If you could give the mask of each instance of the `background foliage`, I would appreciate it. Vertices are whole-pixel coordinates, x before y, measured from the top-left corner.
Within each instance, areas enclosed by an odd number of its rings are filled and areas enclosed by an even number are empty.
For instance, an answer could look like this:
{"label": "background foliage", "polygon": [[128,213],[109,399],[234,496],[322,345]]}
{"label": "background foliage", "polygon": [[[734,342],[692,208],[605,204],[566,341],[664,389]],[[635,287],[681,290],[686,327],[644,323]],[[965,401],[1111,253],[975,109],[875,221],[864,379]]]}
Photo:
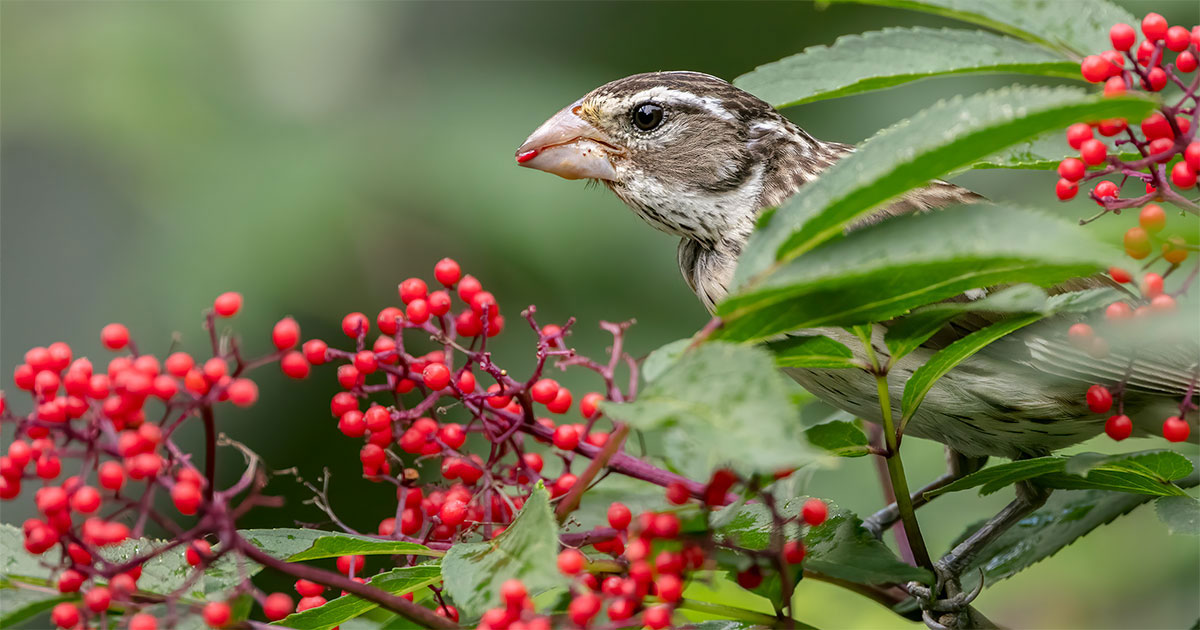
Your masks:
{"label": "background foliage", "polygon": [[[265,333],[281,312],[304,320],[307,333],[327,335],[350,307],[370,311],[394,300],[394,282],[444,256],[454,256],[511,305],[535,303],[548,318],[580,317],[577,346],[591,353],[603,349],[597,319],[639,318],[629,342],[643,353],[697,329],[707,318],[676,272],[673,239],[647,229],[611,195],[513,167],[511,151],[543,118],[598,84],[637,71],[687,68],[730,77],[843,34],[911,24],[939,28],[953,23],[920,14],[850,5],[712,3],[700,4],[342,3],[45,4],[0,2],[0,104],[3,147],[0,189],[0,379],[7,383],[24,347],[64,339],[93,339],[81,352],[102,357],[94,330],[118,318],[161,354],[176,331],[187,348],[203,347],[202,330],[170,328],[196,317],[214,293],[241,290],[249,300],[238,329]],[[1166,541],[1152,511],[1143,510],[1114,523],[1016,580],[995,585],[981,606],[984,613],[1011,626],[1167,627],[1195,619],[1197,539]],[[223,420],[276,467],[299,465],[310,478],[326,463],[333,471],[338,513],[365,529],[382,517],[370,506],[388,490],[360,482],[352,444],[326,441],[336,430],[326,411],[327,391],[288,384],[281,377],[261,382],[268,403]],[[789,109],[785,113],[822,139],[856,142],[944,96],[1009,85],[1011,76],[971,74]],[[901,621],[832,587],[806,582],[796,604],[818,626],[895,625]],[[880,505],[871,458],[857,458],[816,474],[808,491],[862,514]],[[1005,502],[1005,492],[981,500],[970,492],[953,494],[923,509],[922,522],[935,552],[945,548],[966,522]],[[989,196],[1045,204],[1052,182],[1042,174],[993,171],[955,179]],[[913,482],[931,478],[942,469],[940,446],[911,439],[905,446]],[[1124,2],[1134,14],[1156,9],[1173,22],[1197,22],[1193,2]],[[317,522],[319,513],[298,504],[302,491],[285,480],[272,489],[291,496],[288,517]],[[3,521],[19,523],[31,511],[28,503],[5,504]],[[263,511],[245,527],[278,525],[281,514]],[[1091,211],[1086,200],[1060,206],[1071,218]],[[499,355],[525,357],[514,334]],[[1126,225],[1118,219],[1095,226],[1117,235]]]}

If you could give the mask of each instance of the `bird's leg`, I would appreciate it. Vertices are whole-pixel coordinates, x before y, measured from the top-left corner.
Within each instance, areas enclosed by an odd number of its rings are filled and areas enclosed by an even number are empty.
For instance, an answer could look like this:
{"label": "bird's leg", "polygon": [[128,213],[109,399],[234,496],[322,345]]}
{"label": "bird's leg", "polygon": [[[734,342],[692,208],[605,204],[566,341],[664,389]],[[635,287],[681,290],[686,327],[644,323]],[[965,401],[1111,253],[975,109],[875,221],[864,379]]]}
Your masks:
{"label": "bird's leg", "polygon": [[[925,493],[941,488],[957,480],[982,468],[987,461],[987,457],[968,457],[946,446],[947,472],[943,474],[930,483],[914,492],[911,496],[913,507],[917,508],[932,500],[925,497]],[[893,502],[864,520],[863,526],[877,538],[881,538],[883,533],[890,529],[900,518],[897,503]]]}
{"label": "bird's leg", "polygon": [[1029,514],[1043,505],[1049,496],[1050,491],[1028,482],[1019,482],[1015,485],[1016,498],[1005,507],[1000,512],[939,560],[935,565],[938,570],[948,576],[957,578],[979,552],[987,545]]}

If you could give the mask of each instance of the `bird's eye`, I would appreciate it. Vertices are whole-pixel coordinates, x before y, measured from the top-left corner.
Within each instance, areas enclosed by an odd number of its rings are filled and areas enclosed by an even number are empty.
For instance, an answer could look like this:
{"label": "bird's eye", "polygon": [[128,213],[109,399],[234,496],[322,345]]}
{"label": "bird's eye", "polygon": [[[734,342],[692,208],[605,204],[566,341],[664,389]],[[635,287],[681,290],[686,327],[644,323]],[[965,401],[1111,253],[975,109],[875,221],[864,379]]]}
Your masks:
{"label": "bird's eye", "polygon": [[643,131],[650,131],[656,128],[662,123],[663,117],[663,109],[660,105],[651,102],[647,102],[638,105],[633,108],[632,115],[632,120],[635,127]]}

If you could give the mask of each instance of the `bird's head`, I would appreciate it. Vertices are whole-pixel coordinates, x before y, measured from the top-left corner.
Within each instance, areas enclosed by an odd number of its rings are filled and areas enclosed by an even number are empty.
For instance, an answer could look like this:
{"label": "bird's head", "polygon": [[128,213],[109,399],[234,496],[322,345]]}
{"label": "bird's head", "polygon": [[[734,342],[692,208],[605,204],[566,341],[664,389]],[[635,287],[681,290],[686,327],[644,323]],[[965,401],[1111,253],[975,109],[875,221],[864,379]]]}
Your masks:
{"label": "bird's head", "polygon": [[[599,179],[652,225],[668,232],[702,241],[713,241],[734,224],[752,223],[759,208],[777,203],[801,183],[780,159],[797,152],[797,145],[814,141],[761,100],[716,77],[702,73],[677,71],[638,74],[605,84],[558,112],[534,131],[515,153],[519,164],[570,179]],[[771,179],[771,173],[788,170],[788,177]]]}

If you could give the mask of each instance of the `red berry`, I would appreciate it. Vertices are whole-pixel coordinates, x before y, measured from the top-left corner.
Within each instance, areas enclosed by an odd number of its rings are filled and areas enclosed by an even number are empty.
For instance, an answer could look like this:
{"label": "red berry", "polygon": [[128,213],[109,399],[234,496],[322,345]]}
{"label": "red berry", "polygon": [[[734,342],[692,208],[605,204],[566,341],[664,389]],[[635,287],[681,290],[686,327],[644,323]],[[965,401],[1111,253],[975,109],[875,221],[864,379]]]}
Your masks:
{"label": "red berry", "polygon": [[290,351],[281,358],[280,365],[281,371],[287,376],[294,379],[304,379],[309,375],[311,367],[309,363],[301,352],[297,351]]}
{"label": "red berry", "polygon": [[1117,441],[1121,441],[1131,436],[1133,427],[1131,419],[1125,415],[1113,415],[1105,422],[1105,431],[1109,437]]}
{"label": "red berry", "polygon": [[77,592],[81,587],[85,579],[83,574],[73,569],[67,569],[58,577],[57,586],[60,593],[70,593]]}
{"label": "red berry", "polygon": [[590,621],[599,611],[602,605],[600,598],[593,594],[588,592],[584,592],[573,599],[568,606],[568,616],[572,622],[581,627],[586,627]]}
{"label": "red berry", "polygon": [[809,499],[804,504],[802,508],[802,516],[804,521],[811,526],[817,526],[823,523],[826,519],[828,515],[828,507],[826,503],[819,499]]}
{"label": "red berry", "polygon": [[1187,28],[1182,26],[1173,26],[1168,28],[1165,34],[1166,47],[1170,50],[1176,52],[1180,52],[1186,50],[1191,42],[1191,35]]}
{"label": "red berry", "polygon": [[1106,320],[1114,321],[1127,319],[1133,315],[1133,310],[1126,302],[1115,302],[1106,307]]}
{"label": "red berry", "polygon": [[241,294],[236,292],[225,292],[218,296],[214,301],[214,310],[218,316],[229,318],[233,316],[241,309],[243,299]]}
{"label": "red berry", "polygon": [[573,401],[571,393],[566,387],[560,387],[554,399],[546,405],[548,411],[557,414],[567,413]]}
{"label": "red berry", "polygon": [[1179,54],[1176,59],[1176,68],[1181,72],[1186,73],[1190,73],[1196,70],[1199,64],[1196,56],[1190,51],[1184,51]]}
{"label": "red berry", "polygon": [[1186,148],[1184,153],[1185,161],[1194,171],[1200,172],[1200,141],[1192,141]]}
{"label": "red berry", "polygon": [[1140,125],[1143,134],[1147,140],[1153,140],[1159,138],[1165,138],[1174,139],[1174,132],[1166,118],[1160,113],[1155,112],[1143,120]]}
{"label": "red berry", "polygon": [[311,365],[323,365],[326,361],[326,352],[328,348],[327,344],[323,341],[319,339],[313,339],[303,343],[303,348],[304,356]]}
{"label": "red berry", "polygon": [[482,284],[475,278],[469,274],[462,277],[459,282],[457,290],[459,296],[462,301],[470,304],[473,297],[482,290]]}
{"label": "red berry", "polygon": [[425,299],[417,298],[408,303],[406,310],[406,317],[415,324],[422,324],[429,320],[430,311],[428,302]]}
{"label": "red berry", "polygon": [[346,575],[357,574],[361,573],[365,563],[365,557],[361,555],[346,555],[337,557],[336,563],[338,571]]}
{"label": "red berry", "polygon": [[152,615],[148,613],[138,613],[129,618],[128,627],[129,630],[157,630],[157,619]]}
{"label": "red berry", "polygon": [[426,298],[427,292],[427,287],[425,282],[418,278],[408,278],[399,284],[399,295],[402,301],[406,304],[410,304],[413,300]]}
{"label": "red berry", "polygon": [[520,580],[513,579],[509,579],[502,584],[500,590],[500,596],[502,600],[508,608],[517,610],[521,609],[528,595],[526,588]]}
{"label": "red berry", "polygon": [[448,446],[453,449],[458,449],[465,443],[466,437],[466,433],[461,425],[453,423],[445,425],[439,429],[438,434],[439,439]]}
{"label": "red berry", "polygon": [[249,407],[255,403],[258,397],[258,387],[254,382],[246,378],[237,378],[232,381],[227,389],[230,401],[234,404],[241,407]]}
{"label": "red berry", "polygon": [[452,606],[439,606],[435,611],[437,615],[451,620],[457,622],[459,619],[459,613],[456,607]]}
{"label": "red berry", "polygon": [[365,375],[374,373],[378,368],[379,362],[374,352],[369,350],[364,350],[355,354],[354,359],[354,366],[360,373]]}
{"label": "red berry", "polygon": [[190,482],[177,482],[171,491],[172,499],[177,509],[183,514],[188,515],[192,515],[196,513],[202,500],[200,487],[195,484]]}
{"label": "red berry", "polygon": [[348,392],[340,392],[333,396],[331,403],[331,411],[334,417],[339,418],[348,411],[353,410],[358,410],[358,400],[354,395]]}
{"label": "red berry", "polygon": [[1080,148],[1080,153],[1084,162],[1089,165],[1097,165],[1103,163],[1107,155],[1107,148],[1102,141],[1095,139],[1090,139],[1083,142]]}
{"label": "red berry", "polygon": [[543,378],[534,383],[530,390],[531,396],[536,403],[548,404],[552,402],[557,394],[559,389],[559,384],[553,379],[547,378]]}
{"label": "red berry", "polygon": [[426,365],[422,372],[423,379],[426,386],[435,391],[444,389],[449,386],[451,378],[450,370],[443,363],[431,363]]}
{"label": "red berry", "polygon": [[1078,185],[1074,182],[1068,180],[1064,178],[1060,178],[1056,184],[1055,192],[1058,199],[1062,201],[1065,201],[1075,197],[1078,191]]}
{"label": "red berry", "polygon": [[1103,386],[1099,385],[1093,385],[1087,390],[1086,397],[1087,404],[1092,413],[1106,413],[1112,406],[1113,399],[1109,390]]}
{"label": "red berry", "polygon": [[1166,219],[1166,214],[1162,207],[1156,204],[1148,204],[1140,211],[1139,218],[1139,223],[1144,230],[1151,234],[1157,233],[1165,227]]}
{"label": "red berry", "polygon": [[1066,133],[1069,145],[1075,149],[1080,149],[1084,141],[1088,140],[1093,138],[1092,128],[1086,123],[1076,123],[1069,126]]}
{"label": "red berry", "polygon": [[1149,235],[1145,229],[1140,227],[1134,227],[1127,230],[1123,238],[1124,247],[1127,255],[1135,259],[1142,259],[1149,255],[1152,249]]}
{"label": "red berry", "polygon": [[632,514],[629,508],[623,504],[618,502],[613,502],[609,507],[607,513],[607,519],[610,525],[615,529],[620,530],[624,530],[628,528],[632,520]]}
{"label": "red berry", "polygon": [[117,323],[112,323],[104,327],[101,331],[101,341],[104,346],[111,350],[118,350],[125,347],[129,343],[130,335],[128,330],[124,325]]}
{"label": "red berry", "polygon": [[208,559],[211,554],[211,545],[206,541],[198,539],[192,541],[185,553],[186,562],[191,566],[197,566],[203,561]]}
{"label": "red berry", "polygon": [[1187,162],[1183,161],[1177,163],[1172,167],[1171,174],[1171,179],[1173,184],[1182,189],[1189,189],[1195,186],[1197,182],[1197,172],[1190,167]]}
{"label": "red berry", "polygon": [[753,566],[738,573],[736,577],[737,583],[744,588],[751,590],[757,588],[763,582],[763,576],[761,571],[758,566]]}
{"label": "red berry", "polygon": [[1180,417],[1173,416],[1167,418],[1163,424],[1163,434],[1166,439],[1171,442],[1181,442],[1187,440],[1190,433],[1190,427],[1188,423]]}
{"label": "red berry", "polygon": [[83,599],[84,604],[91,612],[98,613],[108,609],[111,601],[111,594],[109,589],[105,587],[93,587],[84,594]]}
{"label": "red berry", "polygon": [[370,331],[369,320],[362,312],[352,312],[343,317],[341,326],[345,335],[351,338],[357,338],[360,334],[364,335]]}
{"label": "red berry", "polygon": [[1100,181],[1093,189],[1093,193],[1098,199],[1109,198],[1117,198],[1119,194],[1119,189],[1118,185],[1110,181]]}
{"label": "red berry", "polygon": [[324,585],[304,579],[300,579],[295,582],[295,588],[302,597],[312,597],[322,595],[325,589]]}
{"label": "red berry", "polygon": [[557,560],[559,571],[567,575],[575,575],[582,571],[587,560],[582,553],[574,549],[566,549],[559,553]]}
{"label": "red berry", "polygon": [[96,511],[99,507],[101,503],[101,497],[99,492],[93,487],[85,485],[77,488],[70,498],[70,505],[73,510],[85,514],[90,514]]}
{"label": "red berry", "polygon": [[98,481],[101,486],[110,490],[118,490],[124,485],[125,473],[123,468],[120,463],[113,461],[106,461],[99,466],[98,471]]}
{"label": "red berry", "polygon": [[591,392],[584,395],[581,400],[579,409],[582,415],[585,419],[593,419],[598,416],[600,412],[599,405],[605,399],[602,394],[595,392]]}
{"label": "red berry", "polygon": [[211,628],[222,628],[229,623],[232,614],[229,605],[223,602],[211,602],[206,604],[203,610],[203,617],[206,624]]}
{"label": "red berry", "polygon": [[1106,119],[1101,121],[1097,128],[1101,135],[1105,137],[1111,137],[1123,131],[1127,128],[1127,121],[1121,117],[1114,119]]}
{"label": "red berry", "polygon": [[426,300],[430,311],[432,315],[440,317],[448,313],[451,307],[451,299],[449,293],[444,290],[439,290],[430,293]]}
{"label": "red berry", "polygon": [[443,258],[435,264],[434,274],[437,281],[447,287],[451,287],[461,279],[461,269],[458,263],[454,260],[450,258]]}
{"label": "red berry", "polygon": [[666,628],[671,625],[671,610],[669,606],[663,605],[648,607],[643,614],[643,623],[652,630],[660,630]]}
{"label": "red berry", "polygon": [[72,628],[79,623],[81,616],[79,610],[74,604],[67,602],[63,602],[54,606],[51,615],[51,621],[57,626],[61,628]]}
{"label": "red berry", "polygon": [[1143,88],[1152,91],[1160,91],[1166,86],[1168,79],[1165,71],[1162,68],[1156,67],[1150,69],[1147,74],[1147,79],[1142,84]]}
{"label": "red berry", "polygon": [[1094,331],[1089,325],[1082,323],[1072,324],[1068,330],[1068,336],[1073,344],[1079,347],[1089,347],[1094,337]]}
{"label": "red berry", "polygon": [[1081,179],[1086,174],[1086,168],[1084,164],[1081,160],[1074,158],[1066,158],[1058,165],[1057,172],[1062,178],[1071,182],[1075,182]]}
{"label": "red berry", "polygon": [[475,391],[477,386],[476,379],[471,371],[464,371],[459,374],[457,385],[459,390],[465,393],[471,393]]}
{"label": "red berry", "polygon": [[1117,23],[1110,30],[1110,39],[1115,49],[1121,51],[1128,51],[1132,47],[1136,40],[1136,32],[1132,26],[1122,23]]}
{"label": "red berry", "polygon": [[1164,280],[1162,276],[1156,273],[1148,273],[1143,276],[1140,289],[1144,297],[1149,298],[1153,298],[1163,293],[1164,287]]}
{"label": "red berry", "polygon": [[578,446],[579,440],[579,434],[573,426],[569,425],[561,425],[555,429],[552,441],[557,448],[568,451],[574,450]]}
{"label": "red berry", "polygon": [[467,514],[467,505],[461,501],[455,500],[448,500],[442,507],[439,513],[442,523],[451,527],[456,527],[465,521]]}
{"label": "red berry", "polygon": [[1162,39],[1167,35],[1168,29],[1168,24],[1165,18],[1161,15],[1157,13],[1151,12],[1144,17],[1141,24],[1141,29],[1148,41],[1157,41]]}
{"label": "red berry", "polygon": [[690,493],[686,485],[678,481],[673,481],[666,488],[666,497],[669,502],[676,505],[682,505],[688,502],[690,498]]}
{"label": "red berry", "polygon": [[276,348],[280,350],[286,350],[292,348],[298,343],[300,335],[300,328],[296,320],[290,317],[285,317],[276,323],[272,332],[272,340]]}
{"label": "red berry", "polygon": [[[1149,40],[1144,40],[1139,45],[1136,51],[1135,56],[1138,63],[1144,66],[1150,66],[1151,59],[1155,56],[1156,48],[1155,44]],[[1159,55],[1155,61],[1154,66],[1161,64],[1162,59]]]}
{"label": "red berry", "polygon": [[1098,83],[1105,80],[1109,75],[1110,63],[1098,55],[1088,55],[1081,61],[1081,74],[1086,81],[1093,83]]}
{"label": "red berry", "polygon": [[783,551],[785,559],[789,564],[798,564],[802,562],[806,554],[806,550],[802,541],[789,541],[785,543]]}
{"label": "red berry", "polygon": [[263,613],[266,618],[271,621],[277,621],[286,617],[293,612],[294,606],[291,597],[284,593],[275,592],[266,597],[262,604]]}

